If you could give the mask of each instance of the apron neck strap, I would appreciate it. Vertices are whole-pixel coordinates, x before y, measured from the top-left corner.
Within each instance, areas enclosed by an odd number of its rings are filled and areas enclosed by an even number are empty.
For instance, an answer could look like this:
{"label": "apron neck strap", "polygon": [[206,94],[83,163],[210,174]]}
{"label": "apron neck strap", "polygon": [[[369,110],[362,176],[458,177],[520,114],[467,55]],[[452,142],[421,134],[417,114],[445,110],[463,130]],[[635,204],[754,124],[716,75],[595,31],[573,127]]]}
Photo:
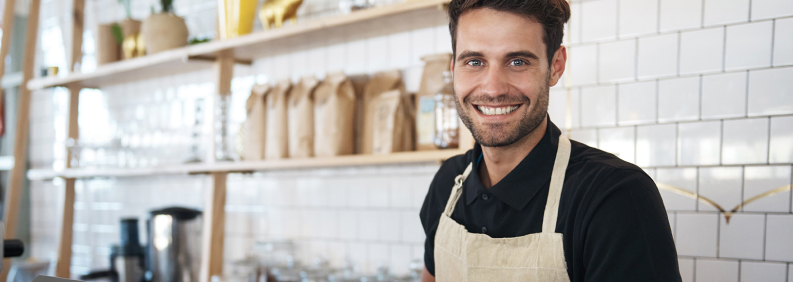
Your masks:
{"label": "apron neck strap", "polygon": [[570,141],[563,134],[559,136],[557,152],[555,160],[546,204],[543,218],[542,233],[555,233],[560,199],[567,166],[569,162],[571,147]]}
{"label": "apron neck strap", "polygon": [[[555,233],[559,204],[565,175],[570,156],[571,146],[569,139],[563,135],[559,135],[559,143],[552,173],[548,196],[544,212],[542,230],[543,233]],[[446,216],[451,217],[452,212],[461,195],[463,183],[472,171],[473,164],[469,163],[463,174],[457,176],[450,196],[447,202],[444,212]]]}
{"label": "apron neck strap", "polygon": [[463,174],[456,176],[454,185],[450,196],[445,208],[444,213],[447,216],[451,217],[452,212],[461,194],[461,190],[463,182],[465,181],[472,170],[472,163],[469,163]]}

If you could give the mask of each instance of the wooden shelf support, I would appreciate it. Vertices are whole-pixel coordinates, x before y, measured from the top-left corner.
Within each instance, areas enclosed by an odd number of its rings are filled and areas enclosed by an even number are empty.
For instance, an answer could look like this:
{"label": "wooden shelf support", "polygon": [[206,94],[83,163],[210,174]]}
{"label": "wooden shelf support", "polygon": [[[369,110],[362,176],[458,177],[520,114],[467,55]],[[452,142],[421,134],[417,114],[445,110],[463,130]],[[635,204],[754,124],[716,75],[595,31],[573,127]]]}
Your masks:
{"label": "wooden shelf support", "polygon": [[[15,238],[18,204],[20,196],[21,182],[17,184],[13,181],[8,187],[5,197],[5,213],[5,230],[0,232],[4,232],[4,238]],[[11,0],[6,0],[3,12],[3,23],[2,27],[4,31],[0,43],[0,79],[1,81],[5,73],[5,60],[10,48],[10,40],[13,35],[14,16],[15,6],[15,1]],[[7,276],[11,265],[11,259],[3,259],[3,266],[0,275],[0,281],[6,281]],[[12,179],[16,176],[18,180],[23,180],[20,176],[15,174],[18,169],[16,166],[12,168]],[[4,97],[4,90],[0,88],[0,101],[7,101]],[[6,106],[0,102],[0,107]],[[13,155],[17,155],[16,149]],[[26,88],[23,83],[22,88]],[[11,232],[7,231],[10,227]]]}
{"label": "wooden shelf support", "polygon": [[225,222],[226,185],[227,173],[219,172],[210,173],[209,180],[209,187],[207,187],[205,195],[205,208],[202,215],[203,219],[202,244],[200,278],[200,282],[210,282],[213,275],[221,275],[223,271],[223,262]]}
{"label": "wooden shelf support", "polygon": [[[71,266],[73,235],[75,192],[75,185],[76,179],[68,177],[65,181],[62,206],[60,215],[61,219],[60,238],[58,242],[56,273],[56,277],[66,278],[70,278],[71,274],[70,270]],[[70,74],[81,71],[76,68],[82,60],[82,43],[85,0],[72,0],[72,21],[71,54],[69,62]],[[67,84],[67,88],[69,92],[69,101],[67,129],[68,138],[76,142],[79,140],[79,126],[78,122],[79,110],[79,95],[82,88],[81,82],[78,81]],[[66,147],[66,167],[71,169],[72,152]]]}

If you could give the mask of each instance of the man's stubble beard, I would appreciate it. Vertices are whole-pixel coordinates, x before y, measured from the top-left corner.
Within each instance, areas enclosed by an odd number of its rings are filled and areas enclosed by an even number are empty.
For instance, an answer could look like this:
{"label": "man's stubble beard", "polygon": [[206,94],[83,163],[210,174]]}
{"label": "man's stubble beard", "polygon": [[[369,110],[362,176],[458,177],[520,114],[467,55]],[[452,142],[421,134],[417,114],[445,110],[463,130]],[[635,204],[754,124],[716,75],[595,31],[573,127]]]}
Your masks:
{"label": "man's stubble beard", "polygon": [[[529,101],[520,107],[528,107],[535,103],[535,107],[532,111],[526,110],[523,117],[515,130],[511,132],[505,132],[504,124],[492,125],[486,125],[490,130],[491,134],[487,134],[485,129],[475,127],[468,113],[464,109],[459,100],[458,95],[454,95],[457,111],[463,123],[471,132],[476,142],[485,147],[503,147],[511,145],[517,142],[538,128],[546,118],[549,101],[549,94],[550,70],[537,97],[537,101],[532,101],[524,95],[521,95],[523,101]],[[499,96],[494,98],[487,98],[488,101],[505,102],[507,97]],[[470,95],[463,100],[464,105],[469,105]],[[473,111],[479,111],[474,108]]]}

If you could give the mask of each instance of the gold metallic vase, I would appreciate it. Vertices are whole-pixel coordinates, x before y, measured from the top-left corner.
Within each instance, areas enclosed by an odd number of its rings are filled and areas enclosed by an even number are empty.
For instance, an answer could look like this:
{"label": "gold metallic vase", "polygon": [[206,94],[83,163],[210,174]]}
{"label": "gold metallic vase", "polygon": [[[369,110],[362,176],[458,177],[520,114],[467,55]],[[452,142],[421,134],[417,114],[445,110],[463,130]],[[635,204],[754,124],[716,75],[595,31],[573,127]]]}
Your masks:
{"label": "gold metallic vase", "polygon": [[257,0],[218,0],[218,13],[220,38],[225,39],[237,37],[243,35],[248,34],[252,31]]}

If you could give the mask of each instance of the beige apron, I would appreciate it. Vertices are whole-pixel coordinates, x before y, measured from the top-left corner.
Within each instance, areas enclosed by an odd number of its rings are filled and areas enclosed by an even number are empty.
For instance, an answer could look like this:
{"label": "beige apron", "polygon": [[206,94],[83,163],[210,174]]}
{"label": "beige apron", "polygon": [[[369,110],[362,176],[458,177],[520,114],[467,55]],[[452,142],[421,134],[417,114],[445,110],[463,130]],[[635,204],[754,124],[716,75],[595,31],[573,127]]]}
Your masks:
{"label": "beige apron", "polygon": [[542,232],[513,238],[493,238],[484,234],[468,233],[465,227],[457,223],[450,217],[461,194],[462,184],[472,170],[472,164],[468,166],[463,174],[457,176],[450,196],[436,232],[434,252],[436,281],[569,281],[563,247],[562,233],[555,233],[560,196],[570,153],[570,141],[561,134],[552,174],[548,196],[543,218]]}

